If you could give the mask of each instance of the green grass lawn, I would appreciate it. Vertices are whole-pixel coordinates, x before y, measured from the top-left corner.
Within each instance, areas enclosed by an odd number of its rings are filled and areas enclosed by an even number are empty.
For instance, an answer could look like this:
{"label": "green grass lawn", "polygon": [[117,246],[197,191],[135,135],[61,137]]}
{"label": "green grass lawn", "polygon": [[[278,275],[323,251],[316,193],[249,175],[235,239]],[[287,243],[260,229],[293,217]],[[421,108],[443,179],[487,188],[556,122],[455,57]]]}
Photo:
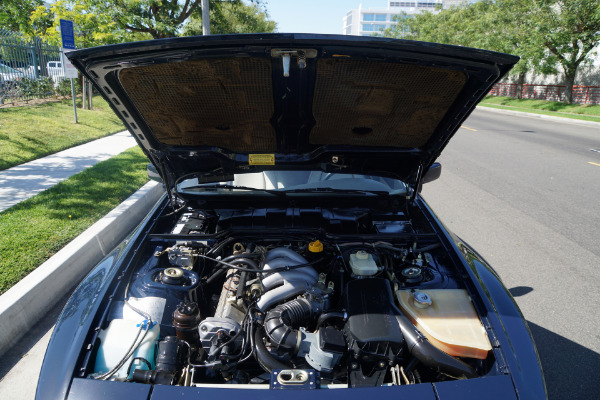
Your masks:
{"label": "green grass lawn", "polygon": [[557,116],[575,119],[600,122],[600,105],[591,105],[567,104],[560,102],[547,101],[543,100],[519,99],[510,97],[498,96],[488,96],[479,104],[488,107],[529,112],[539,114]]}
{"label": "green grass lawn", "polygon": [[37,105],[4,108],[0,108],[0,170],[20,164],[105,136],[124,130],[124,125],[100,96],[94,96],[94,110],[77,109],[79,123],[75,125],[71,99]]}
{"label": "green grass lawn", "polygon": [[0,213],[0,290],[0,295],[45,261],[138,189],[148,181],[146,167],[148,160],[140,149],[136,147],[79,173],[49,189]]}

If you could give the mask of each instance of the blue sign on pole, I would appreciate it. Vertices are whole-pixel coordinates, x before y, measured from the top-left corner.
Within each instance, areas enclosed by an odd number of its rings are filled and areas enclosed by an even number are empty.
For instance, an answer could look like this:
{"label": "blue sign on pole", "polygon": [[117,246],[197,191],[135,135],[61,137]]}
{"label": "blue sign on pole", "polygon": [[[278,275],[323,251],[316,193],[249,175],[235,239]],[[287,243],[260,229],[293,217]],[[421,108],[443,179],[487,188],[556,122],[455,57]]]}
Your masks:
{"label": "blue sign on pole", "polygon": [[[73,104],[74,114],[75,123],[78,123],[76,107],[75,92],[75,88],[73,78],[78,76],[76,70],[75,71],[74,76],[67,72],[66,65],[68,61],[64,54],[66,49],[71,50],[75,49],[73,21],[60,19],[60,25],[62,44],[63,50],[62,59],[63,69],[65,72],[65,76],[70,78]],[[72,65],[70,65],[71,69],[74,69]]]}
{"label": "blue sign on pole", "polygon": [[75,49],[74,34],[73,22],[72,21],[60,19],[60,26],[62,42],[62,47],[66,49]]}

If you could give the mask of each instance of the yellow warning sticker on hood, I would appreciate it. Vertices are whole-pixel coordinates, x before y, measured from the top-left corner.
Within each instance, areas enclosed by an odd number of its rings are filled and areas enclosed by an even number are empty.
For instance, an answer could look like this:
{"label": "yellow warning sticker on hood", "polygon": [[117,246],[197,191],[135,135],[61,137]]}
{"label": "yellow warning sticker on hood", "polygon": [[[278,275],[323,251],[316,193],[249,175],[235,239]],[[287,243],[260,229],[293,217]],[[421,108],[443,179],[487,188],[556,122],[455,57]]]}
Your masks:
{"label": "yellow warning sticker on hood", "polygon": [[275,165],[275,155],[273,154],[249,154],[249,165]]}

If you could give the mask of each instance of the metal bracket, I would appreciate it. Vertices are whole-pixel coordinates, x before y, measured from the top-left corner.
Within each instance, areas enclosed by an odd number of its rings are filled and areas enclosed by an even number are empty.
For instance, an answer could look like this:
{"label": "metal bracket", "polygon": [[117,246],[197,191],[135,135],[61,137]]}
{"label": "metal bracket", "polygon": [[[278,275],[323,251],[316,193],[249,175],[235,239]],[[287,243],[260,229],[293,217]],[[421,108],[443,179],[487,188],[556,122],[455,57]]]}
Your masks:
{"label": "metal bracket", "polygon": [[297,60],[298,69],[302,69],[306,68],[306,58],[316,58],[317,54],[317,49],[298,49],[294,50],[290,49],[271,49],[271,56],[274,58],[282,58],[283,74],[284,77],[289,77],[290,69],[291,58],[296,56]]}

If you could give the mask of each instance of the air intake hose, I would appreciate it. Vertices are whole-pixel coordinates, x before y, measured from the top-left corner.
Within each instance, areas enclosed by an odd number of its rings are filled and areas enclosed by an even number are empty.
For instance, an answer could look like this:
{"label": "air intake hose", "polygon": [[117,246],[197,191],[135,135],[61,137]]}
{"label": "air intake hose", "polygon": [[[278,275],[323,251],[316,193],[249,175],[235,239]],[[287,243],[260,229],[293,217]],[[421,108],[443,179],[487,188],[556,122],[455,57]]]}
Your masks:
{"label": "air intake hose", "polygon": [[289,366],[281,362],[271,355],[263,343],[264,329],[260,328],[256,330],[254,335],[255,349],[254,354],[256,359],[261,367],[266,371],[270,372],[275,369],[288,369]]}
{"label": "air intake hose", "polygon": [[406,316],[404,316],[396,307],[396,317],[411,355],[428,367],[457,379],[466,379],[478,377],[476,373],[472,367],[438,349],[429,342],[419,331]]}
{"label": "air intake hose", "polygon": [[276,307],[267,313],[264,324],[266,333],[271,343],[277,346],[278,349],[297,351],[302,338],[298,328],[309,323],[312,316],[312,307],[308,300],[301,298],[283,304]]}

